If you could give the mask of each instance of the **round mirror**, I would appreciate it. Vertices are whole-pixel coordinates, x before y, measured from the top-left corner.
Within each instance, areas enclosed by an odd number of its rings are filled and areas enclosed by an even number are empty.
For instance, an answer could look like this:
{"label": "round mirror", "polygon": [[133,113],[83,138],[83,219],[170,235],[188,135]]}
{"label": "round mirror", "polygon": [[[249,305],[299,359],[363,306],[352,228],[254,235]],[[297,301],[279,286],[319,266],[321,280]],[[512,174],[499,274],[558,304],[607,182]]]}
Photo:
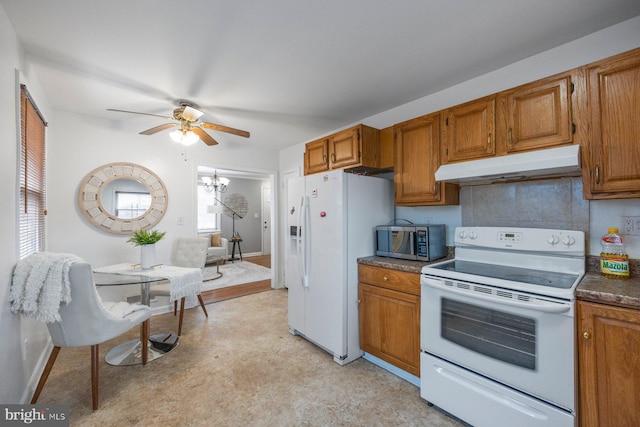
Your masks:
{"label": "round mirror", "polygon": [[119,234],[129,234],[138,229],[149,229],[156,225],[165,214],[168,200],[165,186],[157,175],[140,165],[129,163],[112,163],[97,168],[90,172],[83,180],[80,187],[78,197],[79,205],[83,213],[90,223],[104,231]]}

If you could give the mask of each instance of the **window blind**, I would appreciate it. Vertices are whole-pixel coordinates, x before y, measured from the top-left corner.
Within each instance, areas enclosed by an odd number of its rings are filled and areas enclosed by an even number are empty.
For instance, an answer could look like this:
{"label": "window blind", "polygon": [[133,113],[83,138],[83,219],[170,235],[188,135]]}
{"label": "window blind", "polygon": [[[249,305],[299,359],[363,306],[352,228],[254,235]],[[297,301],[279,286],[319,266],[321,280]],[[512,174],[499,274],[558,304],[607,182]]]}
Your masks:
{"label": "window blind", "polygon": [[46,123],[28,93],[26,87],[22,84],[20,94],[21,136],[19,198],[19,257],[22,259],[33,253],[45,250],[46,246],[45,236],[46,194],[45,141],[45,131]]}

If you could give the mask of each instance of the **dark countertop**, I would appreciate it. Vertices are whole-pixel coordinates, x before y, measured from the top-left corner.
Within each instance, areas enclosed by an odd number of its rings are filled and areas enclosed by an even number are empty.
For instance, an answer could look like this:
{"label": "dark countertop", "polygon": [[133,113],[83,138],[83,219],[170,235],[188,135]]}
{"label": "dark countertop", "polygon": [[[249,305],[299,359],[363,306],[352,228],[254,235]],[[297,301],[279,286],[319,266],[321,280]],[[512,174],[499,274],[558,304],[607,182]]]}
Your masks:
{"label": "dark countertop", "polygon": [[631,308],[640,309],[640,277],[632,277],[628,279],[610,279],[603,276],[598,272],[588,272],[580,283],[576,290],[576,297],[580,300],[590,301],[599,303],[612,304]]}
{"label": "dark countertop", "polygon": [[[588,271],[575,291],[577,299],[607,304],[612,304],[631,308],[640,309],[640,282],[639,269],[634,270],[632,265],[632,276],[628,279],[609,279],[601,275],[597,269],[594,272],[595,264],[591,258],[588,263]],[[357,259],[359,264],[367,265],[420,274],[423,266],[453,258],[453,254],[451,250],[448,257],[430,262],[414,261],[375,256],[366,257]]]}
{"label": "dark countertop", "polygon": [[377,256],[372,256],[357,259],[359,264],[374,266],[407,272],[420,274],[423,266],[447,260],[453,257],[453,255],[430,262],[405,260],[401,259]]}

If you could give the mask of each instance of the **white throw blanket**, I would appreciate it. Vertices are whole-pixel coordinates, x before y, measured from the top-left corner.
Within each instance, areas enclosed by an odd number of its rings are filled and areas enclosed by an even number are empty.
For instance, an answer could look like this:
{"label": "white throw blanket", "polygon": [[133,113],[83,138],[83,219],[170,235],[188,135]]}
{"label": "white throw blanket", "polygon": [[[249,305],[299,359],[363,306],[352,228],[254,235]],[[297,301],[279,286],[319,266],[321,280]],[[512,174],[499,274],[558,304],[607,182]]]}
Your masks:
{"label": "white throw blanket", "polygon": [[138,268],[133,268],[131,264],[124,263],[93,269],[97,273],[112,273],[130,275],[136,275],[154,278],[165,278],[171,282],[170,299],[171,303],[184,297],[191,303],[195,302],[197,296],[200,292],[203,277],[201,268],[187,268],[167,265],[163,265],[155,269],[145,270]]}
{"label": "white throw blanket", "polygon": [[82,259],[72,254],[44,252],[38,252],[19,261],[14,270],[10,292],[10,308],[13,313],[21,313],[25,316],[47,323],[53,323],[61,320],[59,310],[62,303],[68,304],[71,300],[69,276],[69,271],[71,264],[84,261]]}

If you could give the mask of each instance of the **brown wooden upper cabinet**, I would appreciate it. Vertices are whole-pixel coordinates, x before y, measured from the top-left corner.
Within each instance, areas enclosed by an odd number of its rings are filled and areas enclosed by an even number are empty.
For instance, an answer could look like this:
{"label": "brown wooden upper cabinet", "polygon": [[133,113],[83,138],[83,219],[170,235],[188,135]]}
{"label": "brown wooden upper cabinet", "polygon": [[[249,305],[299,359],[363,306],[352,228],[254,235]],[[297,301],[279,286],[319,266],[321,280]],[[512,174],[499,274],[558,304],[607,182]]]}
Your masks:
{"label": "brown wooden upper cabinet", "polygon": [[394,158],[393,125],[388,127],[380,130],[380,168],[385,169],[393,169],[394,165]]}
{"label": "brown wooden upper cabinet", "polygon": [[586,163],[583,167],[583,178],[585,197],[589,199],[628,198],[640,198],[640,48],[586,66],[586,82],[589,128],[589,134],[584,147],[587,151],[583,158]]}
{"label": "brown wooden upper cabinet", "polygon": [[379,130],[363,125],[358,125],[336,133],[325,138],[307,143],[305,147],[304,163],[305,175],[336,169],[359,167],[372,168],[379,168],[380,158],[380,141]]}
{"label": "brown wooden upper cabinet", "polygon": [[459,203],[459,188],[455,185],[435,181],[435,173],[440,164],[440,136],[441,114],[437,113],[423,116],[394,125],[394,173],[395,205],[402,206],[446,205]]}
{"label": "brown wooden upper cabinet", "polygon": [[443,163],[449,163],[495,156],[496,152],[495,114],[496,106],[496,94],[446,109],[444,113],[443,144]]}
{"label": "brown wooden upper cabinet", "polygon": [[304,167],[305,175],[327,171],[329,170],[328,153],[328,138],[322,139],[307,143],[305,147],[304,160]]}
{"label": "brown wooden upper cabinet", "polygon": [[524,151],[548,148],[556,146],[572,144],[575,127],[573,121],[572,95],[574,91],[574,86],[571,73],[566,73],[528,84],[500,93],[498,97],[498,154],[509,154]]}

